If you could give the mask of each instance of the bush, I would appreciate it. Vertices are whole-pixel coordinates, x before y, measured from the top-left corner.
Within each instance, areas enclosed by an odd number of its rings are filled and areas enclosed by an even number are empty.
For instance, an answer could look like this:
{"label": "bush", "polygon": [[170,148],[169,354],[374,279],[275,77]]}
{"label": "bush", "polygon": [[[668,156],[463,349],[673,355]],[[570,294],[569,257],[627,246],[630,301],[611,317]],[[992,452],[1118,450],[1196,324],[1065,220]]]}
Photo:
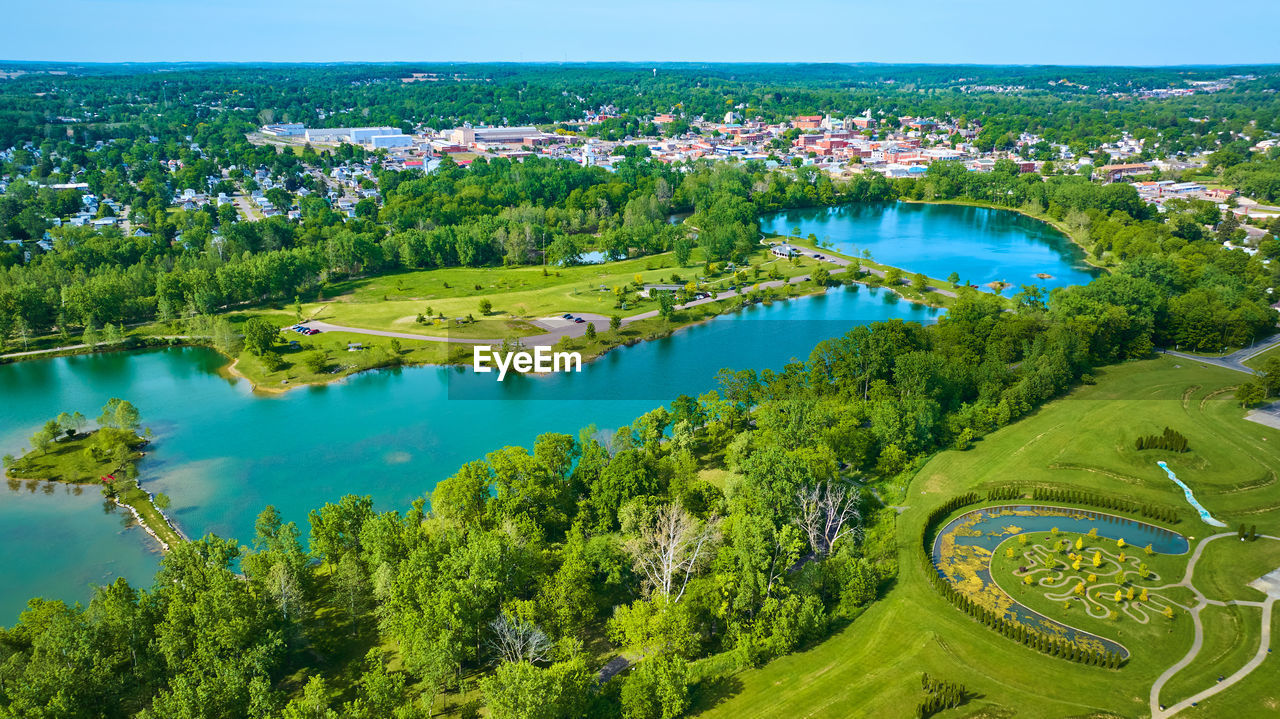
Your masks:
{"label": "bush", "polygon": [[328,368],[329,360],[327,354],[320,350],[309,352],[304,358],[304,364],[308,369],[314,373],[320,373]]}
{"label": "bush", "polygon": [[624,683],[621,692],[622,713],[625,719],[670,719],[681,716],[688,707],[689,668],[686,661],[675,655],[666,654],[651,657],[640,662]]}
{"label": "bush", "polygon": [[272,372],[278,371],[284,368],[287,364],[283,358],[277,353],[273,351],[265,351],[260,357],[262,364],[267,371]]}
{"label": "bush", "polygon": [[1138,437],[1135,443],[1136,450],[1157,449],[1179,453],[1187,452],[1189,448],[1187,438],[1169,427],[1165,427],[1162,435],[1150,435]]}

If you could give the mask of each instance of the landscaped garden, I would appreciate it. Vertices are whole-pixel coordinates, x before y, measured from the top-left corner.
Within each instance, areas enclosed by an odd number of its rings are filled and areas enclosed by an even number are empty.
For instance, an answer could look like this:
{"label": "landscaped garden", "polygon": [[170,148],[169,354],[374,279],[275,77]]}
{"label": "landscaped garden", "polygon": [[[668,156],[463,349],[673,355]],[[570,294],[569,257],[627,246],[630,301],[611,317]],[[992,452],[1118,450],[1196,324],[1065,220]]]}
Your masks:
{"label": "landscaped garden", "polygon": [[[1014,600],[1054,620],[1123,644],[1131,654],[1117,670],[1051,656],[1001,635],[958,608],[935,589],[933,565],[918,560],[929,514],[968,491],[977,494],[976,503],[946,513],[936,528],[973,509],[1012,501],[986,501],[984,495],[1017,482],[1028,496],[1037,488],[1061,487],[1172,512],[1172,520],[1091,506],[1079,508],[1163,527],[1186,537],[1194,550],[1205,537],[1224,532],[1230,535],[1206,543],[1192,582],[1209,600],[1262,600],[1262,594],[1246,585],[1280,564],[1280,540],[1239,541],[1235,533],[1241,523],[1263,535],[1280,536],[1280,482],[1280,431],[1246,421],[1231,394],[1243,374],[1166,357],[1106,368],[1088,385],[987,437],[968,451],[947,451],[933,457],[889,503],[903,507],[898,524],[901,570],[890,593],[844,630],[813,649],[734,676],[735,696],[706,710],[705,716],[756,719],[777,716],[893,716],[895,709],[922,701],[920,672],[965,686],[974,697],[964,709],[939,716],[1150,716],[1150,687],[1191,648],[1193,624],[1186,611],[1191,590],[1166,586],[1182,581],[1190,557],[1174,552],[1145,553],[1145,543],[1120,546],[1099,521],[1097,540],[1054,517],[1042,528],[1018,516],[1002,523],[1030,530],[1002,536],[987,557],[999,586]],[[1254,606],[1205,607],[1203,648],[1160,691],[1160,703],[1171,704],[1210,687],[1242,666],[1258,650],[1259,612]],[[1278,668],[1270,656],[1257,669],[1226,690],[1178,713],[1179,719],[1266,715],[1276,710]],[[1207,527],[1156,463],[1164,459],[1228,529]],[[1187,452],[1136,448],[1140,437],[1162,435],[1168,426],[1187,438]],[[1025,554],[1048,558],[1055,522],[1070,550],[1058,549],[1055,574]],[[1083,579],[1089,599],[1078,598],[1073,585]],[[1070,553],[1081,557],[1081,572],[1070,567]],[[1157,578],[1138,580],[1142,563]],[[1174,606],[1174,619],[1163,616],[1164,601]],[[1136,591],[1132,601],[1118,574]],[[1095,552],[1102,552],[1097,573],[1092,565]],[[1039,499],[1025,503],[1073,504]],[[1118,587],[1087,589],[1108,583]]]}

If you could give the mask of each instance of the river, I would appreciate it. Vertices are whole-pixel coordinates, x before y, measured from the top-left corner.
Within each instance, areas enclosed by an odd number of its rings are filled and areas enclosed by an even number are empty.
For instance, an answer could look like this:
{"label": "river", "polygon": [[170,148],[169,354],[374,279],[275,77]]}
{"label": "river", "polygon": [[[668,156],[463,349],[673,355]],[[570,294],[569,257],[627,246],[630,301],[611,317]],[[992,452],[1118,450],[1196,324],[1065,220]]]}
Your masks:
{"label": "river", "polygon": [[[109,397],[127,398],[139,408],[156,441],[139,467],[143,486],[171,496],[170,516],[189,537],[212,533],[250,541],[255,515],[269,503],[305,528],[307,511],[347,493],[372,495],[378,509],[403,509],[465,463],[510,443],[529,447],[538,434],[551,431],[573,433],[592,423],[607,433],[681,393],[695,395],[714,388],[714,373],[722,368],[777,368],[794,359],[804,359],[818,341],[841,334],[853,325],[882,320],[934,321],[938,312],[900,299],[887,291],[856,287],[727,314],[679,331],[668,338],[618,349],[585,366],[580,374],[509,378],[501,384],[458,368],[424,367],[366,373],[328,386],[301,388],[272,397],[253,393],[247,382],[227,378],[218,372],[223,358],[208,349],[190,348],[47,359],[0,365],[0,451],[17,454],[41,423],[60,412],[78,410],[92,418]],[[121,576],[146,587],[160,557],[151,540],[118,513],[105,517],[102,498],[92,487],[75,496],[66,486],[12,483],[0,496],[0,536],[6,549],[0,556],[0,624],[14,620],[30,595],[82,601],[90,597],[90,585]],[[967,215],[970,208],[946,206],[938,216]],[[1048,270],[1065,275],[1070,263],[1062,259]],[[1019,215],[1000,213],[1007,221],[1021,225]],[[924,269],[909,261],[901,263],[911,270]]]}

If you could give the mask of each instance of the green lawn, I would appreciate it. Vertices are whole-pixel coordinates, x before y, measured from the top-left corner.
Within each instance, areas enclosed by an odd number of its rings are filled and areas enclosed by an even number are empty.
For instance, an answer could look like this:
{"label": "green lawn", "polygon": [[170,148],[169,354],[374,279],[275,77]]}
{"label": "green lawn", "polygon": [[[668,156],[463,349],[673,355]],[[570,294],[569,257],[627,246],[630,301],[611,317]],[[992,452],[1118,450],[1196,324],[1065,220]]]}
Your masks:
{"label": "green lawn", "polygon": [[[963,684],[979,696],[966,707],[939,715],[944,718],[1015,712],[1018,717],[1074,717],[1105,713],[1133,718],[1148,715],[1147,694],[1156,676],[1185,653],[1190,639],[1170,641],[1160,653],[1136,645],[1132,662],[1118,670],[1089,667],[1039,654],[976,623],[937,594],[919,560],[919,541],[928,511],[960,492],[1016,480],[1070,485],[1183,508],[1177,531],[1199,538],[1218,531],[1202,524],[1154,461],[1166,458],[1210,510],[1226,521],[1257,521],[1260,533],[1278,534],[1280,512],[1261,510],[1280,503],[1280,486],[1266,479],[1280,467],[1280,431],[1248,422],[1229,394],[1242,375],[1217,368],[1161,357],[1100,370],[1096,385],[1084,387],[984,439],[969,451],[940,452],[919,471],[896,503],[908,506],[898,518],[900,574],[888,594],[845,629],[811,649],[775,661],[760,669],[744,671],[708,682],[701,697],[701,716],[746,719],[771,717],[910,716],[921,697],[920,672]],[[1191,716],[1262,716],[1275,712],[1280,667],[1271,659],[1245,681],[1213,700],[1217,713],[1187,713]],[[1170,425],[1188,437],[1192,451],[1176,457],[1131,449],[1137,435],[1157,432]],[[1215,663],[1194,662],[1179,679],[1189,686],[1209,685],[1221,670]]]}
{"label": "green lawn", "polygon": [[1263,538],[1253,541],[1240,541],[1232,536],[1213,541],[1205,549],[1197,565],[1196,576],[1196,585],[1208,599],[1223,601],[1235,600],[1260,601],[1264,599],[1264,593],[1248,586],[1249,583],[1280,567],[1280,541]]}
{"label": "green lawn", "polygon": [[[656,299],[635,299],[633,290],[625,309],[617,308],[613,287],[636,283],[685,283],[698,280],[705,269],[696,251],[689,267],[677,267],[672,253],[594,265],[560,268],[525,267],[503,268],[450,268],[402,273],[340,283],[325,290],[324,297],[303,304],[304,316],[341,325],[440,336],[446,331],[417,323],[418,314],[450,318],[481,317],[480,300],[491,301],[492,312],[506,320],[533,319],[569,313],[617,314],[624,317],[658,309]],[[776,260],[761,249],[750,262],[761,269],[759,275],[749,270],[748,285],[767,281],[770,270],[776,268],[784,278],[808,273],[821,263],[806,257],[794,262]],[[703,283],[710,289],[722,290],[736,282],[732,273],[720,272]],[[538,333],[527,326],[517,325],[506,336]]]}
{"label": "green lawn", "polygon": [[[394,366],[397,360],[402,364],[438,364],[470,358],[471,345],[449,344],[435,341],[403,339],[398,340],[401,348],[397,355],[392,348],[392,338],[343,332],[325,332],[311,337],[283,332],[282,337],[287,343],[277,349],[285,364],[277,370],[267,370],[260,358],[246,351],[241,353],[227,371],[247,378],[261,390],[276,391],[295,385],[325,382],[369,369]],[[305,364],[306,357],[313,352],[323,352],[328,360],[325,369],[316,373]],[[364,348],[357,351],[349,351],[347,346],[358,343]]]}
{"label": "green lawn", "polygon": [[1255,370],[1261,370],[1267,361],[1271,358],[1276,357],[1280,357],[1280,345],[1267,350],[1244,361],[1245,365]]}
{"label": "green lawn", "polygon": [[[1162,650],[1183,651],[1192,641],[1193,626],[1184,610],[1176,607],[1172,621],[1160,614],[1166,600],[1189,607],[1194,597],[1187,588],[1155,589],[1160,586],[1179,581],[1183,576],[1188,556],[1156,554],[1149,556],[1140,548],[1119,549],[1109,540],[1083,537],[1083,550],[1077,553],[1087,557],[1076,571],[1061,556],[1052,584],[1066,584],[1061,589],[1025,584],[1017,570],[1031,564],[1023,555],[1053,545],[1047,533],[1035,533],[1025,546],[1013,537],[998,547],[992,558],[992,576],[1002,589],[1020,603],[1050,618],[1121,643],[1133,653],[1134,661],[1163,660]],[[1118,582],[1116,559],[1120,551],[1126,552],[1126,580],[1138,590],[1149,587],[1149,598],[1154,604],[1131,616],[1124,611],[1124,604],[1143,604],[1140,600],[1115,604],[1112,595]],[[1115,618],[1096,618],[1087,613],[1084,599],[1069,591],[1081,583],[1094,602],[1116,611]],[[1096,548],[1104,552],[1102,566],[1095,569],[1090,561]],[[1141,564],[1146,564],[1150,577],[1144,582],[1135,570]],[[1083,535],[1063,532],[1059,538],[1074,541]],[[1068,600],[1056,601],[1052,597],[1068,595]],[[1006,549],[1014,549],[1015,557],[1008,558]],[[1093,583],[1086,581],[1091,574],[1097,578]],[[1105,591],[1095,588],[1106,584]]]}
{"label": "green lawn", "polygon": [[[903,271],[904,284],[897,285],[894,289],[905,298],[943,307],[949,306],[952,298],[934,291],[940,290],[956,293],[964,287],[938,278],[925,277],[926,284],[924,288],[916,286],[915,274]],[[802,247],[814,250],[826,256],[836,257],[855,262],[862,267],[886,272],[896,268],[872,260],[840,253],[827,247],[822,247],[807,239],[791,236],[783,237],[778,235],[777,239]],[[869,275],[865,280],[883,284],[882,280]],[[1007,299],[1001,297],[1002,301],[1012,305]],[[840,279],[848,279],[842,275]],[[850,271],[855,267],[851,264]]]}
{"label": "green lawn", "polygon": [[[17,460],[8,470],[10,475],[18,478],[80,483],[99,482],[101,477],[119,471],[120,467],[112,461],[95,459],[88,451],[91,441],[92,433],[54,442],[45,452],[33,451]],[[138,452],[131,458],[135,463],[142,455]],[[137,445],[142,445],[142,438],[137,438]]]}
{"label": "green lawn", "polygon": [[[1245,664],[1257,651],[1261,610],[1255,607],[1230,606],[1226,607],[1209,606],[1202,611],[1201,618],[1204,628],[1204,643],[1194,663],[1173,676],[1161,691],[1161,701],[1168,705],[1208,688],[1214,684],[1219,676],[1228,676]],[[1261,667],[1256,671],[1267,671]]]}

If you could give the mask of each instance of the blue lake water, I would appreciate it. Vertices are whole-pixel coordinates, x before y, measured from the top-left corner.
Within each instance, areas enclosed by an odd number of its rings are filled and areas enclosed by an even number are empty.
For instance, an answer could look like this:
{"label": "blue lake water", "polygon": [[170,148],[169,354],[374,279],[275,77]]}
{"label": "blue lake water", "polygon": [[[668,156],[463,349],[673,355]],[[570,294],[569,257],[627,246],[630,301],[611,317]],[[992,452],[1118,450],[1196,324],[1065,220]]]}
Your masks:
{"label": "blue lake water", "polygon": [[[901,300],[889,291],[847,287],[812,297],[752,307],[677,332],[669,338],[619,349],[587,365],[581,374],[529,377],[515,376],[500,384],[458,368],[426,367],[368,373],[329,386],[300,388],[278,396],[255,395],[247,383],[219,375],[223,359],[211,350],[189,348],[26,361],[0,367],[0,453],[18,453],[38,426],[60,412],[78,410],[93,418],[109,397],[125,397],[137,405],[156,439],[140,467],[143,485],[172,497],[171,516],[190,537],[210,532],[249,541],[255,516],[268,504],[275,504],[287,519],[305,523],[307,511],[347,493],[370,494],[380,509],[403,509],[464,463],[508,444],[528,446],[542,432],[574,433],[591,423],[607,433],[681,393],[695,395],[714,388],[714,374],[721,368],[776,368],[806,358],[814,345],[860,324],[881,320],[934,321],[938,312]],[[91,585],[122,576],[135,583],[148,584],[159,558],[149,538],[136,528],[125,528],[121,515],[104,515],[101,496],[89,490],[80,495],[18,483],[0,494],[0,577],[0,624],[13,620],[31,595],[85,601]],[[928,222],[935,241],[929,252],[900,262],[904,268],[937,274],[926,266],[952,236],[996,266],[1011,256],[967,238],[995,231],[1003,238],[1023,232],[1027,244],[1046,243],[1044,226],[1011,213],[994,213],[1005,221],[957,206],[941,206],[911,222]],[[1052,249],[1041,248],[1059,263],[1048,271],[1067,278],[1070,262]],[[872,207],[874,212],[897,216],[919,206]]]}
{"label": "blue lake water", "polygon": [[[774,367],[805,357],[816,343],[860,323],[889,319],[932,321],[938,312],[898,299],[886,290],[834,289],[825,295],[758,306],[676,332],[671,337],[616,350],[585,366],[581,374],[510,376],[502,384],[459,368],[424,367],[366,373],[329,386],[300,388],[275,397],[254,394],[247,383],[219,376],[222,358],[208,349],[188,348],[63,358],[0,365],[0,451],[18,453],[42,422],[62,411],[79,410],[92,418],[109,397],[129,398],[155,434],[152,450],[139,466],[143,485],[172,497],[171,516],[190,537],[210,532],[249,541],[255,516],[268,504],[275,504],[287,519],[305,523],[307,511],[347,493],[370,494],[380,509],[405,508],[464,463],[508,444],[531,446],[537,434],[554,431],[574,434],[591,423],[609,432],[679,394],[699,394],[715,387],[713,376],[720,368]],[[70,599],[88,598],[88,584],[119,576],[146,584],[158,560],[149,540],[138,530],[123,530],[120,517],[102,517],[101,498],[91,487],[73,503],[60,493],[30,492],[23,483],[0,495],[0,521],[7,551],[0,555],[0,574],[14,579],[0,586],[0,622],[13,618],[31,594]]]}
{"label": "blue lake water", "polygon": [[[1046,289],[1088,283],[1098,272],[1084,263],[1084,251],[1048,224],[1013,212],[966,206],[911,203],[865,203],[846,206],[789,211],[761,218],[764,233],[791,235],[798,226],[801,238],[813,234],[819,241],[828,242],[840,253],[861,256],[862,250],[869,250],[873,260],[944,280],[955,271],[963,281],[982,286],[998,280],[1012,284],[1003,293],[1010,296],[1022,285],[1037,285]],[[1048,279],[1037,278],[1038,273],[1050,275]]]}

